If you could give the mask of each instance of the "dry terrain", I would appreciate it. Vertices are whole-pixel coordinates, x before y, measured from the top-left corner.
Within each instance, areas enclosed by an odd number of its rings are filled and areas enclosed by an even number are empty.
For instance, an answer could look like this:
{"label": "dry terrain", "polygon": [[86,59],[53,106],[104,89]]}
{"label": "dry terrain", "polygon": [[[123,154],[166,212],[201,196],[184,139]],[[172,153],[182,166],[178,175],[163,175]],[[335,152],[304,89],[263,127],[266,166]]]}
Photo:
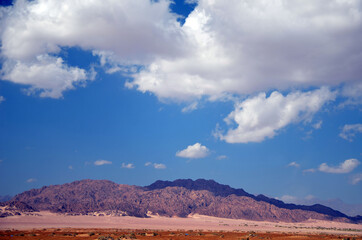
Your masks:
{"label": "dry terrain", "polygon": [[268,222],[219,218],[200,215],[193,215],[186,218],[173,218],[154,216],[147,218],[104,216],[72,216],[47,212],[42,212],[32,215],[13,216],[0,219],[0,239],[102,239],[106,239],[107,235],[115,239],[121,239],[124,237],[135,237],[139,239],[215,239],[223,238],[228,239],[344,239],[362,239],[362,225],[328,221],[312,220],[298,223]]}
{"label": "dry terrain", "polygon": [[297,239],[319,240],[323,239],[328,240],[336,239],[353,240],[358,240],[362,239],[361,236],[323,234],[308,234],[294,233],[272,232],[257,232],[251,231],[247,232],[235,231],[204,231],[182,230],[173,231],[157,230],[146,230],[148,229],[138,230],[112,229],[61,229],[57,229],[25,230],[14,230],[0,231],[0,239],[21,239],[25,240],[38,239],[62,239],[67,240],[72,239],[87,240],[85,239],[100,240],[133,239],[145,239],[150,240],[165,239],[163,240],[202,239],[208,240],[215,239],[231,239],[235,240],[270,239],[278,240]]}

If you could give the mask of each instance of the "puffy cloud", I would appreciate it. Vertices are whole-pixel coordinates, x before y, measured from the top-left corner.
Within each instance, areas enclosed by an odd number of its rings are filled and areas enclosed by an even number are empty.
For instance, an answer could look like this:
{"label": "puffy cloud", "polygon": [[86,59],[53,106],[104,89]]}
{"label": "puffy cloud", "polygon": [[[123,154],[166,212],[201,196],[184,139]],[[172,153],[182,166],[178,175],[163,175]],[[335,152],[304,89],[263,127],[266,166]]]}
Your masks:
{"label": "puffy cloud", "polygon": [[151,166],[156,169],[166,169],[166,165],[161,163],[156,163],[149,162],[145,163],[145,165],[146,167]]}
{"label": "puffy cloud", "polygon": [[354,170],[360,163],[357,159],[348,159],[341,163],[339,166],[335,167],[328,166],[327,163],[323,163],[319,166],[318,170],[322,172],[331,173],[335,173],[339,174],[348,173]]}
{"label": "puffy cloud", "polygon": [[[53,56],[58,54],[63,47],[79,47],[84,50],[89,50],[100,57],[101,64],[110,74],[118,71],[125,72],[135,78],[128,82],[127,86],[154,93],[160,98],[167,98],[190,101],[205,96],[215,99],[231,94],[247,94],[274,89],[288,89],[292,87],[318,87],[324,85],[337,85],[341,83],[351,86],[359,82],[362,71],[359,64],[362,60],[360,40],[361,36],[362,16],[361,6],[358,0],[288,1],[273,0],[267,1],[240,0],[221,1],[201,0],[182,26],[177,21],[177,15],[169,12],[170,1],[127,0],[123,1],[107,0],[101,2],[93,1],[58,1],[52,0],[24,1],[18,0],[13,7],[0,9],[1,54],[9,66],[6,72],[7,79],[18,83],[22,81],[21,75],[27,76],[27,84],[39,90],[44,89],[44,96],[59,97],[62,92],[72,88],[70,82],[84,81],[84,76],[74,79],[73,70],[84,71],[84,69],[72,68],[63,63],[58,68],[68,72],[63,84],[58,82],[56,87],[47,88],[53,79],[44,80],[50,75],[38,72],[37,76],[31,77],[31,70],[45,64],[36,60],[40,56]],[[353,89],[346,87],[344,94],[351,96]],[[140,67],[141,71],[128,70],[136,66]],[[21,66],[24,71],[22,75],[16,74]],[[49,71],[47,67],[42,66],[38,71]],[[43,80],[40,85],[37,79],[40,75]]]}
{"label": "puffy cloud", "polygon": [[353,176],[352,177],[351,182],[354,186],[355,185],[362,181],[362,173],[358,173],[360,174],[357,174]]}
{"label": "puffy cloud", "polygon": [[202,146],[200,143],[196,143],[193,145],[189,145],[187,148],[177,152],[176,155],[176,156],[186,158],[203,158],[209,155],[209,150],[206,146]]}
{"label": "puffy cloud", "polygon": [[1,104],[4,100],[5,102],[5,98],[2,96],[0,96],[0,102]]}
{"label": "puffy cloud", "polygon": [[334,99],[336,94],[325,87],[317,90],[306,92],[293,92],[285,96],[275,90],[268,98],[265,93],[261,93],[255,97],[251,97],[235,105],[235,110],[229,114],[225,121],[229,124],[236,123],[237,127],[228,130],[224,136],[219,129],[216,134],[221,140],[224,140],[229,143],[261,142],[267,138],[272,138],[278,133],[276,132],[289,124],[304,121],[310,121],[313,116],[325,103]]}
{"label": "puffy cloud", "polygon": [[294,161],[290,163],[286,166],[290,167],[294,167],[299,168],[300,166],[300,164],[299,164]]}
{"label": "puffy cloud", "polygon": [[208,96],[212,99],[222,97],[226,94],[247,94],[274,89],[287,89],[291,87],[298,87],[302,88],[311,86],[318,87],[326,85],[332,85],[336,86],[341,83],[348,83],[353,84],[361,80],[362,70],[360,66],[362,59],[362,47],[359,40],[361,36],[362,18],[361,6],[358,0],[344,1],[333,0],[316,1],[312,0],[300,1],[286,1],[272,0],[268,1],[236,0],[225,2],[221,1],[201,0],[196,8],[187,18],[182,28],[185,37],[188,41],[190,50],[181,55],[174,58],[158,58],[140,72],[134,75],[134,80],[129,82],[128,86],[134,86],[139,90],[152,92],[161,98],[169,98],[181,100],[197,99],[203,96]]}
{"label": "puffy cloud", "polygon": [[37,181],[38,180],[34,178],[30,178],[25,181],[28,183],[32,183]]}
{"label": "puffy cloud", "polygon": [[166,165],[161,163],[154,163],[153,165],[155,169],[166,169]]}
{"label": "puffy cloud", "polygon": [[129,164],[124,163],[123,162],[121,167],[124,168],[131,169],[135,168],[134,164],[132,163],[127,163]]}
{"label": "puffy cloud", "polygon": [[49,56],[50,55],[38,55],[34,61],[28,62],[18,61],[14,62],[6,61],[3,67],[3,77],[4,79],[30,87],[27,91],[29,93],[35,93],[39,92],[41,97],[45,97],[58,98],[62,97],[62,92],[66,90],[73,89],[76,85],[80,85],[85,83],[87,79],[91,79],[88,73],[83,69],[75,67],[70,67],[64,64],[63,59]]}
{"label": "puffy cloud", "polygon": [[[25,1],[19,0],[10,8],[1,8],[1,22],[0,31],[2,44],[1,49],[1,54],[6,63],[4,79],[17,83],[28,84],[32,88],[40,90],[43,97],[60,97],[62,92],[72,88],[72,82],[85,79],[85,70],[68,66],[56,57],[48,57],[58,54],[63,47],[79,47],[84,50],[90,50],[104,59],[102,63],[115,61],[122,65],[147,64],[156,57],[169,57],[180,54],[180,49],[186,46],[180,42],[182,35],[176,15],[169,12],[169,1],[164,0],[158,1],[130,0],[121,1],[113,0],[106,0],[101,2],[93,1],[83,1],[75,2],[71,0],[59,1],[53,0]],[[46,61],[38,59],[47,56]]]}
{"label": "puffy cloud", "polygon": [[94,162],[94,165],[99,166],[108,164],[112,164],[112,162],[111,161],[103,160],[98,160]]}
{"label": "puffy cloud", "polygon": [[344,139],[352,142],[356,134],[361,133],[362,133],[362,124],[345,124],[339,136]]}

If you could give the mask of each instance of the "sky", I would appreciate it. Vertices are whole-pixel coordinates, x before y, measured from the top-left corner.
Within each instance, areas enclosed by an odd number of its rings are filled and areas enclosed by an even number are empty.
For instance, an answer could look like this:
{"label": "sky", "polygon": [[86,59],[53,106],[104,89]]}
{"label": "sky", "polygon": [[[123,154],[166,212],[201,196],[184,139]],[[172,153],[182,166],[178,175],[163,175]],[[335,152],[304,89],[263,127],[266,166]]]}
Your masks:
{"label": "sky", "polygon": [[348,204],[362,204],[362,44],[362,3],[358,0],[271,0],[267,1],[243,0],[180,0],[176,1],[122,0],[89,1],[19,0],[4,2],[0,8],[0,195],[14,195],[26,190],[84,179],[107,179],[117,183],[146,186],[157,180],[194,179],[211,179],[254,194],[262,194],[288,201],[308,199],[339,199]]}

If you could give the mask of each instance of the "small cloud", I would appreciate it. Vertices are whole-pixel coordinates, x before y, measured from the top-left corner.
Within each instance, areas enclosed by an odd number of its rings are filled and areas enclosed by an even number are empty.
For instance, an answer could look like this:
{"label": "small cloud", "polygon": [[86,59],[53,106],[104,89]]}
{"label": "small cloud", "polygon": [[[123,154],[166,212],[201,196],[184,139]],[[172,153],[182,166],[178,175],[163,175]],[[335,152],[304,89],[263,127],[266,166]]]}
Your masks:
{"label": "small cloud", "polygon": [[320,129],[322,125],[323,121],[321,119],[320,121],[312,125],[313,128],[316,129]]}
{"label": "small cloud", "polygon": [[348,173],[350,172],[357,167],[360,163],[357,159],[348,159],[341,163],[339,166],[333,167],[328,166],[327,163],[323,163],[319,166],[318,170],[322,172],[331,173],[335,173],[339,174]]}
{"label": "small cloud", "polygon": [[203,158],[209,155],[209,150],[207,147],[203,146],[199,143],[195,143],[194,145],[190,145],[185,149],[177,152],[176,155],[177,157],[188,158]]}
{"label": "small cloud", "polygon": [[166,165],[161,163],[154,163],[153,165],[155,169],[166,169]]}
{"label": "small cloud", "polygon": [[188,113],[193,111],[197,109],[198,105],[198,103],[196,102],[194,102],[189,105],[185,107],[181,110],[183,113]]}
{"label": "small cloud", "polygon": [[297,201],[297,197],[289,195],[283,195],[282,197],[278,198],[280,200],[286,203],[293,203]]}
{"label": "small cloud", "polygon": [[2,96],[0,96],[0,102],[1,104],[4,100],[5,102],[5,98]]}
{"label": "small cloud", "polygon": [[94,165],[99,166],[108,164],[112,164],[112,162],[111,161],[103,160],[98,160],[94,162]]}
{"label": "small cloud", "polygon": [[29,178],[29,179],[25,181],[28,183],[32,183],[37,181],[37,179],[33,178]]}
{"label": "small cloud", "polygon": [[225,155],[220,155],[216,157],[217,160],[221,160],[229,158]]}
{"label": "small cloud", "polygon": [[71,165],[69,165],[68,168],[69,170],[73,170],[73,166]]}
{"label": "small cloud", "polygon": [[356,134],[361,133],[362,133],[362,124],[345,124],[343,128],[341,133],[338,135],[342,138],[348,141],[352,142]]}
{"label": "small cloud", "polygon": [[188,4],[198,4],[198,0],[185,0],[185,3]]}
{"label": "small cloud", "polygon": [[303,199],[309,200],[312,200],[316,198],[316,197],[310,194],[308,195]]}
{"label": "small cloud", "polygon": [[316,169],[312,168],[308,169],[303,170],[303,173],[312,173],[316,172]]}
{"label": "small cloud", "polygon": [[[340,166],[330,166],[326,163],[322,163],[316,170],[315,168],[307,169],[303,170],[303,173],[313,173],[317,171],[328,173],[332,173],[341,174],[348,173],[354,170],[360,163],[357,159],[348,159],[338,165]],[[293,163],[293,162],[288,165],[288,166]]]}
{"label": "small cloud", "polygon": [[351,182],[354,186],[355,185],[362,181],[362,173],[358,173],[360,174],[357,174],[353,176],[352,177]]}
{"label": "small cloud", "polygon": [[130,163],[126,164],[127,163],[122,163],[122,168],[132,169],[135,168],[134,164]]}
{"label": "small cloud", "polygon": [[155,168],[156,169],[166,169],[166,165],[161,163],[157,163],[147,162],[145,165],[146,167],[151,166]]}
{"label": "small cloud", "polygon": [[283,195],[283,196],[279,198],[278,197],[275,199],[278,199],[286,203],[303,204],[303,205],[307,203],[316,199],[316,197],[312,195],[308,195],[302,198],[296,197],[297,196],[287,195]]}
{"label": "small cloud", "polygon": [[286,166],[290,167],[294,167],[299,168],[300,166],[300,164],[299,164],[294,161],[290,163]]}

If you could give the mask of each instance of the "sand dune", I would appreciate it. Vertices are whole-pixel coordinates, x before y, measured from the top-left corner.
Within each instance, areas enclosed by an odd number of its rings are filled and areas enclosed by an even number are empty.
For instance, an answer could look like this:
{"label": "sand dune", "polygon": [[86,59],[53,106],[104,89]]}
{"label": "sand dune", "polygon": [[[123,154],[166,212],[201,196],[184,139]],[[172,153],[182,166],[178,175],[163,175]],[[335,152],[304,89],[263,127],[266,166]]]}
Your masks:
{"label": "sand dune", "polygon": [[37,215],[19,216],[13,216],[0,219],[0,230],[11,229],[15,229],[24,230],[28,229],[57,228],[107,228],[130,229],[147,229],[170,230],[208,230],[215,231],[219,230],[232,231],[236,230],[241,231],[272,232],[310,233],[316,233],[321,232],[335,234],[353,234],[362,235],[362,224],[351,224],[347,223],[313,220],[297,223],[269,222],[229,219],[199,215],[195,215],[184,218],[173,218],[154,216],[147,218],[139,218],[126,216],[122,217],[106,216],[73,216],[58,214],[47,212],[41,212]]}

